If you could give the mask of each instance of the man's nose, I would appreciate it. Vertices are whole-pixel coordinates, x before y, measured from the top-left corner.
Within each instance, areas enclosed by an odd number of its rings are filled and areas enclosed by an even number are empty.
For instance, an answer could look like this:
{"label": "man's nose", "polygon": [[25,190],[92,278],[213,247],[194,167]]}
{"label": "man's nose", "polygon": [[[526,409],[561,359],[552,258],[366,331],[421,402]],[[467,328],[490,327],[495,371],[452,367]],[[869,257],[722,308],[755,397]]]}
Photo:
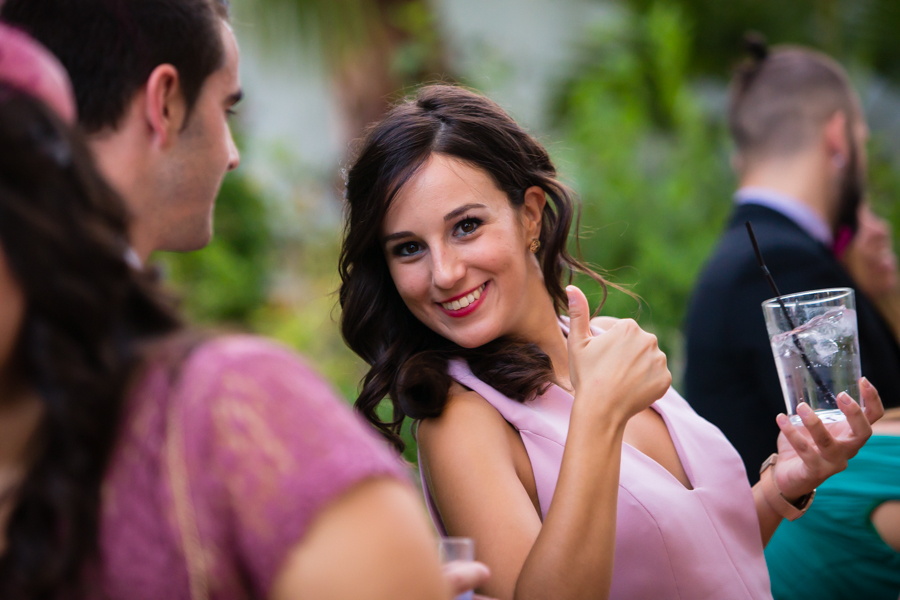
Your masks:
{"label": "man's nose", "polygon": [[227,167],[229,171],[236,169],[240,163],[240,154],[233,137],[229,129],[227,136],[228,136],[228,165]]}

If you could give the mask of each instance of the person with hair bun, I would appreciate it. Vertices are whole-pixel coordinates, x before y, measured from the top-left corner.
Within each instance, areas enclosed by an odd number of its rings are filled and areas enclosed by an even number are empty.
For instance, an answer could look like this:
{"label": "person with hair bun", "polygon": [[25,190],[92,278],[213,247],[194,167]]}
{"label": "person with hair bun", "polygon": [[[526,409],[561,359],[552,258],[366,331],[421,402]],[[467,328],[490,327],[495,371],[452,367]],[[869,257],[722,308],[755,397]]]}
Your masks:
{"label": "person with hair bun", "polygon": [[686,317],[687,364],[684,383],[686,396],[695,411],[721,429],[742,456],[750,482],[758,480],[760,464],[776,449],[774,441],[777,430],[774,419],[786,406],[760,305],[774,295],[761,272],[744,224],[751,221],[767,265],[782,294],[841,287],[855,288],[861,372],[878,388],[887,408],[900,406],[900,343],[869,295],[870,287],[854,280],[837,257],[859,227],[860,207],[865,199],[867,127],[861,104],[842,67],[827,55],[794,45],[768,49],[760,38],[753,37],[748,48],[752,57],[733,76],[729,104],[729,125],[736,149],[733,161],[739,181],[734,210],[717,245],[697,278]]}
{"label": "person with hair bun", "polygon": [[[603,291],[610,284],[568,252],[577,211],[575,195],[561,184],[546,150],[493,101],[457,86],[425,86],[370,128],[347,175],[347,214],[340,263],[341,328],[346,342],[370,365],[355,406],[399,448],[404,447],[400,432],[407,417],[416,421],[420,472],[434,523],[442,534],[475,538],[476,556],[491,568],[491,581],[480,590],[501,600],[537,598],[771,598],[763,547],[785,515],[794,519],[817,485],[842,468],[871,435],[871,423],[882,415],[878,392],[863,381],[864,409],[844,395],[840,404],[848,421],[828,428],[812,414],[803,418],[814,444],[786,419],[780,419],[779,458],[762,482],[751,488],[738,455],[718,429],[696,415],[670,385],[672,379],[655,338],[629,319],[602,321],[606,330],[591,326],[587,297],[569,282],[575,272],[591,277]],[[377,408],[387,396],[394,410],[385,421]]]}

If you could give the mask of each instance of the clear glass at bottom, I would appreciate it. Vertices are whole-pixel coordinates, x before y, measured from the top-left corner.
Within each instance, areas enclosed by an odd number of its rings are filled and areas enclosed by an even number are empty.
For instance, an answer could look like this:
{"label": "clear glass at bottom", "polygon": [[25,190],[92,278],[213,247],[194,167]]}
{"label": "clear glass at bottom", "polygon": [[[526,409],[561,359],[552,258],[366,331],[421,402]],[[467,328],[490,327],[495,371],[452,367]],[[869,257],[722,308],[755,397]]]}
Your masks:
{"label": "clear glass at bottom", "polygon": [[[446,563],[454,561],[474,561],[474,541],[472,538],[460,537],[442,537],[439,541],[439,555],[442,563]],[[473,590],[454,597],[454,600],[473,600],[474,594]]]}

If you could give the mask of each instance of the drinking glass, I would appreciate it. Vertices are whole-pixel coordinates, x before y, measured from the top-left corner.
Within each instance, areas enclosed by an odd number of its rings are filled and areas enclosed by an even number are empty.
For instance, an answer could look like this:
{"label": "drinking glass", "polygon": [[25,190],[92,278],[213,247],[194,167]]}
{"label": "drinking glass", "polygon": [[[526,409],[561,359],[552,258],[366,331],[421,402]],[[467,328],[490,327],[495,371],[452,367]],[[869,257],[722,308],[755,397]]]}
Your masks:
{"label": "drinking glass", "polygon": [[[455,561],[474,561],[474,539],[465,537],[442,537],[439,541],[439,555],[442,563],[447,563]],[[454,600],[473,600],[474,592],[470,591],[457,596]]]}
{"label": "drinking glass", "polygon": [[858,333],[854,291],[848,287],[803,292],[779,297],[785,308],[774,298],[764,301],[762,306],[772,349],[788,413],[794,425],[803,425],[795,409],[800,402],[807,402],[825,424],[846,419],[836,403],[836,396],[841,392],[846,392],[857,402],[860,398],[859,386],[860,370]]}

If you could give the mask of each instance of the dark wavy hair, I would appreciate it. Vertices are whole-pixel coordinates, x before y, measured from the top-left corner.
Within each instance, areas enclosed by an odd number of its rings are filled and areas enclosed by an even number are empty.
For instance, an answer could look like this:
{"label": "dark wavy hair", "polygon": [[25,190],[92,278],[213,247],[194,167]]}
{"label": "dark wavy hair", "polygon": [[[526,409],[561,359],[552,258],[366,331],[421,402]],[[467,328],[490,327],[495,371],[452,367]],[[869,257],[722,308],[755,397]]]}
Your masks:
{"label": "dark wavy hair", "polygon": [[30,446],[30,459],[24,481],[14,491],[14,502],[6,531],[7,546],[0,558],[0,597],[9,600],[84,597],[83,574],[97,556],[101,482],[115,441],[127,386],[140,362],[143,344],[181,327],[172,305],[157,292],[152,277],[135,271],[126,263],[128,218],[123,204],[96,172],[81,136],[65,127],[42,103],[0,84],[0,247],[26,300],[26,311],[13,356],[15,371],[43,402],[43,415]]}
{"label": "dark wavy hair", "polygon": [[[363,380],[355,408],[401,451],[405,446],[399,435],[405,417],[420,419],[440,416],[446,402],[451,381],[446,369],[451,358],[464,358],[475,374],[509,397],[522,402],[543,391],[554,379],[551,360],[538,346],[523,340],[500,338],[475,349],[465,349],[433,332],[412,315],[397,292],[382,250],[380,238],[384,217],[397,193],[433,153],[449,156],[487,172],[515,208],[524,205],[524,191],[533,186],[541,187],[548,199],[543,212],[538,258],[546,286],[558,313],[568,309],[564,286],[576,271],[590,276],[600,284],[605,302],[608,282],[568,252],[566,243],[579,210],[573,193],[557,179],[556,170],[546,150],[493,101],[457,86],[437,85],[422,88],[413,98],[399,104],[381,121],[371,126],[347,175],[346,196],[348,206],[339,269],[342,282],[339,293],[342,335],[349,346],[371,366]],[[386,396],[393,404],[393,418],[384,422],[375,410]]]}

